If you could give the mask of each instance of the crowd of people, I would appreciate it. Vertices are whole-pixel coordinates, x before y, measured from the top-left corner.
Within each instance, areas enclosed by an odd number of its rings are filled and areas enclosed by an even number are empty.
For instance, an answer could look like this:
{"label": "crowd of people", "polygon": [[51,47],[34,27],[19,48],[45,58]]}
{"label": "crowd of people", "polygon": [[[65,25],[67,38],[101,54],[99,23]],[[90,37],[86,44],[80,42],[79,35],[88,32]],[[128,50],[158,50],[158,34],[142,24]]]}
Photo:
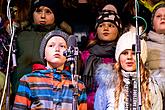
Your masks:
{"label": "crowd of people", "polygon": [[[11,0],[9,6],[7,1],[3,0],[0,3],[0,90],[0,94],[1,102],[0,109],[5,110],[6,107],[12,110],[38,109],[51,110],[128,110],[126,109],[137,110],[139,107],[143,110],[165,110],[165,0],[138,0],[136,4],[134,0],[73,0],[69,1],[63,0],[27,0],[23,2],[19,0],[15,1]],[[75,42],[71,41],[74,36]],[[8,95],[10,101],[8,103]]]}

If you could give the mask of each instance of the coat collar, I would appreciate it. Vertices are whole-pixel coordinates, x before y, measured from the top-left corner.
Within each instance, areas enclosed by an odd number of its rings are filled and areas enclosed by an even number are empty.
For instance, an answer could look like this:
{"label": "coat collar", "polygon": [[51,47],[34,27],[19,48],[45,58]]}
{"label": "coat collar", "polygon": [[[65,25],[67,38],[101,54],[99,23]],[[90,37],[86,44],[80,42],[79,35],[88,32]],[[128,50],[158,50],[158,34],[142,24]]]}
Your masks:
{"label": "coat collar", "polygon": [[33,70],[31,71],[35,72],[39,72],[43,74],[53,73],[53,77],[58,80],[61,80],[61,77],[62,75],[69,78],[70,80],[72,77],[72,75],[68,69],[68,67],[65,67],[64,70],[60,71],[62,72],[57,72],[57,71],[56,67],[55,69],[49,69],[43,65],[41,64],[34,64],[33,66]]}

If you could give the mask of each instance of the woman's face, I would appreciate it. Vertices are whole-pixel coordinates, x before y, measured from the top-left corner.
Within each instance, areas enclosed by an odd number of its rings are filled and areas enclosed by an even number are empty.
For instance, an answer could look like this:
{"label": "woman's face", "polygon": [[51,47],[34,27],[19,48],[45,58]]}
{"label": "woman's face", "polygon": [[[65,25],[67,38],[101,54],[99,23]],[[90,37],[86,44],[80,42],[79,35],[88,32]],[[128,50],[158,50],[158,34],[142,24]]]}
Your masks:
{"label": "woman's face", "polygon": [[100,24],[99,25],[97,29],[98,38],[103,41],[107,41],[106,42],[117,40],[116,39],[118,35],[118,30],[116,26],[112,23],[110,22],[104,22]]}
{"label": "woman's face", "polygon": [[159,8],[155,13],[155,15],[153,19],[153,28],[155,31],[156,32],[161,34],[165,34],[165,7],[161,7],[163,8]]}
{"label": "woman's face", "polygon": [[38,9],[37,7],[33,14],[33,16],[34,24],[38,24],[49,25],[54,23],[55,22],[55,18],[54,14],[51,10],[50,8],[44,6],[40,6]]}
{"label": "woman's face", "polygon": [[65,40],[61,37],[55,36],[57,37],[53,37],[50,39],[49,40],[47,43],[46,47],[45,48],[45,60],[46,60],[48,65],[47,66],[55,68],[57,68],[61,66],[65,63],[66,59],[66,58],[63,54],[63,53],[67,48],[67,44]]}
{"label": "woman's face", "polygon": [[135,52],[130,49],[126,49],[128,50],[124,50],[120,55],[119,59],[122,69],[128,72],[132,72],[136,70],[136,61]]}

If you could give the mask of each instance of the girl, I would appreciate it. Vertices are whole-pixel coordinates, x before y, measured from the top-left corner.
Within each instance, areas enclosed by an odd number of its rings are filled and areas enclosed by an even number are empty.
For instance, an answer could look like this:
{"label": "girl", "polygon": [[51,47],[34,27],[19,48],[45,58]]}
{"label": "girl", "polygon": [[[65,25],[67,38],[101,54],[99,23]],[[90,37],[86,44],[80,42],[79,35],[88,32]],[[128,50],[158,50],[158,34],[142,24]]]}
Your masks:
{"label": "girl", "polygon": [[[157,81],[163,96],[163,99],[165,99],[165,67],[165,3],[157,6],[152,13],[151,26],[152,24],[152,30],[149,31],[147,38],[148,38],[147,42],[148,50],[148,55],[146,63],[146,66],[151,70],[151,74],[154,76],[156,81]],[[164,101],[164,110],[165,108],[165,100]]]}
{"label": "girl", "polygon": [[[132,45],[136,43],[136,37],[135,33],[129,32],[127,32],[120,37],[117,43],[115,57],[116,61],[117,61],[114,66],[114,70],[110,64],[105,64],[101,65],[97,68],[96,75],[96,79],[99,84],[99,88],[97,90],[95,97],[95,101],[94,106],[95,110],[125,110],[129,109],[133,110],[134,109],[138,109],[138,105],[137,103],[138,99],[137,94],[137,86],[136,63],[136,59],[134,50],[132,49]],[[157,84],[156,83],[153,79],[149,77],[149,71],[144,67],[143,62],[145,62],[146,58],[146,52],[145,54],[146,49],[146,45],[143,39],[141,42],[141,56],[140,65],[141,85],[142,107],[141,105],[142,110],[162,110],[162,97]]]}
{"label": "girl", "polygon": [[94,96],[96,88],[96,84],[94,78],[95,71],[97,66],[102,63],[114,63],[115,61],[115,51],[116,41],[117,41],[120,34],[122,28],[120,18],[116,12],[112,11],[108,10],[110,11],[104,11],[100,13],[96,21],[95,30],[96,28],[96,35],[94,40],[90,40],[86,50],[83,51],[81,55],[82,63],[82,72],[83,70],[82,76],[83,80],[85,83],[87,88],[88,100],[88,109],[93,110]]}

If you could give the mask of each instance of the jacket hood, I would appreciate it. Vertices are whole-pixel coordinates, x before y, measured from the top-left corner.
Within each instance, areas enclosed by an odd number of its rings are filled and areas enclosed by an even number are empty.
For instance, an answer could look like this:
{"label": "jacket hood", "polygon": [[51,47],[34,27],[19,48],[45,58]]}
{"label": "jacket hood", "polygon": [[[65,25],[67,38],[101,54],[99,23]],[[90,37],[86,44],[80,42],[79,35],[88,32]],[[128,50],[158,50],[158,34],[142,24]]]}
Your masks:
{"label": "jacket hood", "polygon": [[[36,64],[33,64],[32,68],[32,72],[40,70],[47,70],[47,67],[45,65],[38,63],[34,63]],[[69,71],[70,73],[70,63],[65,63],[63,71],[64,70],[65,71]]]}
{"label": "jacket hood", "polygon": [[112,64],[108,63],[110,64],[100,64],[96,70],[95,78],[100,87],[108,86],[106,87],[114,88],[115,86],[115,81],[117,80],[117,76],[114,70],[113,71],[113,67]]}
{"label": "jacket hood", "polygon": [[47,70],[47,68],[42,64],[33,64],[32,69],[32,71],[43,70]]}

